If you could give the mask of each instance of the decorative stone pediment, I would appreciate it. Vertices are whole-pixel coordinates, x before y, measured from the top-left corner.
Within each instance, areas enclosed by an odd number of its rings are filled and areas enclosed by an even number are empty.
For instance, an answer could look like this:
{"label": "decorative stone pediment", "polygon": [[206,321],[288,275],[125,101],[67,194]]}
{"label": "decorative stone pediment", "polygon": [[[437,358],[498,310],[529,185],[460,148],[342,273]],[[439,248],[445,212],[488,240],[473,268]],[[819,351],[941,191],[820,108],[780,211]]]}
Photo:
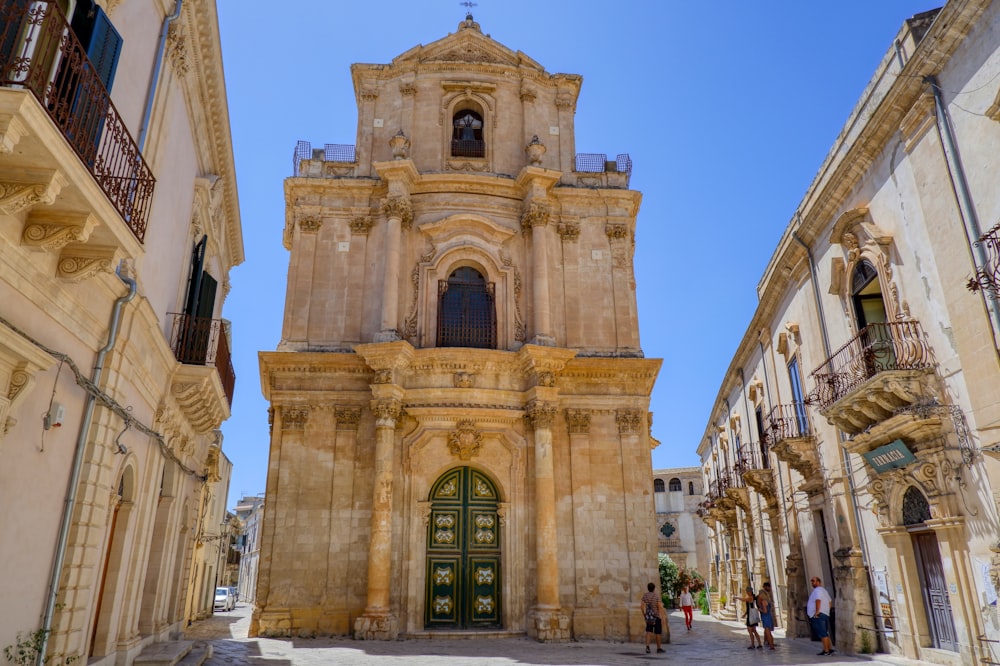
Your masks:
{"label": "decorative stone pediment", "polygon": [[515,235],[515,231],[494,221],[487,217],[475,214],[455,214],[437,221],[420,224],[417,228],[425,235],[438,252],[443,254],[454,248],[469,244],[481,246],[486,245],[498,247]]}
{"label": "decorative stone pediment", "polygon": [[415,47],[393,59],[393,65],[439,62],[451,62],[502,65],[532,69],[542,72],[545,68],[521,52],[516,52],[483,34],[478,23],[469,17],[458,25],[458,31],[428,45]]}

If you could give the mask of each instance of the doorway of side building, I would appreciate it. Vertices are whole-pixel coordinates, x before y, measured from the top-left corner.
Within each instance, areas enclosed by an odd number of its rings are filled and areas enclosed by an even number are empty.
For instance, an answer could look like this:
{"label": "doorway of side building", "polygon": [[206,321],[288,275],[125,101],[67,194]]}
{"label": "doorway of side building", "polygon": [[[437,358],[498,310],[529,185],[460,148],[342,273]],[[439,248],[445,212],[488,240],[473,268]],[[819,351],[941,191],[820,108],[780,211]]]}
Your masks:
{"label": "doorway of side building", "polygon": [[500,498],[495,484],[482,472],[471,467],[457,467],[443,474],[432,487],[430,495],[431,507],[426,557],[425,623],[426,629],[480,629],[501,627],[500,545],[501,534],[497,506]]}
{"label": "doorway of side building", "polygon": [[916,487],[910,486],[905,493],[903,501],[903,521],[910,533],[914,553],[916,557],[917,567],[923,601],[933,647],[958,652],[958,644],[947,585],[936,534],[925,526],[925,521],[931,518],[929,504],[925,496]]}

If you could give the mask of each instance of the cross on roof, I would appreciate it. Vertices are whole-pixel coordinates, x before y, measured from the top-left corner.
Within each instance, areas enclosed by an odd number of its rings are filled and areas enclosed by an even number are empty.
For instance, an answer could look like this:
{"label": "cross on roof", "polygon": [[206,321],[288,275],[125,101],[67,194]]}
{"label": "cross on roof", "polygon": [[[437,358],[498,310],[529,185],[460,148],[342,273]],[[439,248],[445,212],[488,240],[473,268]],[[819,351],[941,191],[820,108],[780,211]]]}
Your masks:
{"label": "cross on roof", "polygon": [[461,6],[465,6],[467,9],[467,18],[470,19],[472,18],[471,11],[472,7],[479,6],[475,3],[467,0],[459,3]]}

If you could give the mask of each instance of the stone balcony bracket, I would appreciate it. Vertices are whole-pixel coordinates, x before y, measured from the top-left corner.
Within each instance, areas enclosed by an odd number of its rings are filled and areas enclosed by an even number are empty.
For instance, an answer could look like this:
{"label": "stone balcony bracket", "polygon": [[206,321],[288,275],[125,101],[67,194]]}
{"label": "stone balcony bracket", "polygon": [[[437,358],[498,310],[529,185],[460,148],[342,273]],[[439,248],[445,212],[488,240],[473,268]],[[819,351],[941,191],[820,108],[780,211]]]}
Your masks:
{"label": "stone balcony bracket", "polygon": [[805,437],[785,438],[777,441],[770,445],[770,449],[779,460],[786,463],[801,474],[804,478],[808,479],[820,471],[819,460],[815,438],[810,435]]}
{"label": "stone balcony bracket", "polygon": [[726,489],[726,496],[730,499],[741,509],[746,513],[750,513],[749,490],[745,487],[732,487]]}
{"label": "stone balcony bracket", "polygon": [[859,454],[867,453],[879,447],[898,439],[905,440],[914,454],[926,447],[921,447],[920,442],[937,441],[945,434],[945,427],[949,421],[938,415],[922,417],[915,414],[904,413],[895,415],[870,427],[847,440],[843,443],[849,452]]}
{"label": "stone balcony bracket", "polygon": [[769,506],[777,503],[777,494],[773,471],[770,467],[763,469],[752,469],[745,471],[743,476],[745,483],[763,497]]}
{"label": "stone balcony bracket", "polygon": [[931,389],[929,380],[934,376],[932,368],[923,370],[901,370],[881,372],[821,411],[830,424],[837,427],[849,435],[861,433],[873,425],[891,418],[898,409],[935,396],[936,392]]}

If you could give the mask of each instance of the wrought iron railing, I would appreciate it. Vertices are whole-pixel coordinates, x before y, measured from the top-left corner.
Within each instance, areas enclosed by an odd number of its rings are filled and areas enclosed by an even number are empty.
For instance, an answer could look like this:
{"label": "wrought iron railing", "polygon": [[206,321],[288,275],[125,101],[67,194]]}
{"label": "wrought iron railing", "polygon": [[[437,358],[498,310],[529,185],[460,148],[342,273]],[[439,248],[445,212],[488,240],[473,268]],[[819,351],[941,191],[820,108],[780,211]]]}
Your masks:
{"label": "wrought iron railing", "polygon": [[192,365],[215,366],[218,372],[228,401],[231,407],[235,385],[235,372],[232,362],[228,339],[222,320],[199,317],[177,313],[169,313],[168,316],[173,318],[170,342],[171,347],[178,361],[184,364]]}
{"label": "wrought iron railing", "polygon": [[485,141],[481,140],[451,140],[451,157],[462,157],[481,158],[485,157]]}
{"label": "wrought iron railing", "polygon": [[775,444],[787,439],[806,437],[811,435],[809,422],[806,411],[806,405],[804,400],[792,403],[774,406],[765,419],[765,436],[769,444]]}
{"label": "wrought iron railing", "polygon": [[993,298],[1000,298],[1000,223],[984,234],[975,242],[973,246],[985,248],[987,254],[986,265],[978,269],[974,277],[969,279],[966,286],[971,292],[983,291]]}
{"label": "wrought iron railing", "polygon": [[585,153],[579,153],[575,155],[575,169],[577,172],[596,173],[603,173],[609,171],[615,171],[630,175],[632,170],[632,160],[628,154],[620,154],[612,161],[608,160],[607,154]]}
{"label": "wrought iron railing", "polygon": [[770,468],[770,462],[767,455],[768,445],[766,441],[763,444],[754,442],[750,442],[744,445],[740,462],[742,471],[746,471],[764,469]]}
{"label": "wrought iron railing", "polygon": [[880,373],[890,371],[927,369],[933,367],[933,358],[919,322],[911,321],[871,324],[862,329],[855,337],[839,349],[812,373],[815,385],[806,402],[818,405],[820,409],[825,409],[852,391],[857,387]]}
{"label": "wrought iron railing", "polygon": [[28,89],[46,111],[138,240],[144,240],[155,180],[82,45],[73,32],[65,16],[55,2],[0,0],[0,87]]}

